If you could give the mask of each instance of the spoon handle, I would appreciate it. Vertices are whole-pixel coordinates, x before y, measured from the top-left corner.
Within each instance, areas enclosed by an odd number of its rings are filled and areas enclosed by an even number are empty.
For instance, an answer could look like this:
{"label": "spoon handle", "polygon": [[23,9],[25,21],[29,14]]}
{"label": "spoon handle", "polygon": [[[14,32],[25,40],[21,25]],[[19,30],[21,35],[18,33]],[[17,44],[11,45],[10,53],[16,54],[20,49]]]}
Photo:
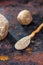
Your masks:
{"label": "spoon handle", "polygon": [[36,34],[42,29],[43,25],[43,23],[41,24],[40,24],[38,28],[29,35],[30,38],[33,38],[35,35]]}

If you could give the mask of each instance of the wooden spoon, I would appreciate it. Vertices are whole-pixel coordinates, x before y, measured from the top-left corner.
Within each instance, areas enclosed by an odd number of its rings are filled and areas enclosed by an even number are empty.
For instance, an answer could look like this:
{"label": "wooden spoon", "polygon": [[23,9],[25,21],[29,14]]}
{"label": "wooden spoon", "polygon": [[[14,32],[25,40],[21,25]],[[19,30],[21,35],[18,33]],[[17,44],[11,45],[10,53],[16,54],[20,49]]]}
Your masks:
{"label": "wooden spoon", "polygon": [[42,29],[43,25],[43,22],[39,27],[28,36],[26,36],[21,39],[15,43],[14,47],[18,50],[22,50],[26,48],[30,43],[31,40],[35,35],[36,34]]}

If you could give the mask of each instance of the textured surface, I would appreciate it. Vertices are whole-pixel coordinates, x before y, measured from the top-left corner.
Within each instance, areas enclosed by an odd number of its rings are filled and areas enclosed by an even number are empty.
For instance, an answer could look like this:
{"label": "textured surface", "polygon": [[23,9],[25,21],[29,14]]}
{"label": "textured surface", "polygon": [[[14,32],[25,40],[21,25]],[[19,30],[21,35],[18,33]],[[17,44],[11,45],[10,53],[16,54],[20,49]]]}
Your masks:
{"label": "textured surface", "polygon": [[[19,4],[18,6],[14,4],[9,3],[11,4],[9,6],[8,2],[6,6],[5,3],[1,4],[0,2],[1,6],[0,9],[0,13],[2,13],[9,21],[9,26],[10,24],[9,28],[9,32],[15,37],[15,41],[14,42],[15,42],[21,38],[29,34],[35,29],[37,29],[35,28],[43,22],[43,6],[38,6],[40,5],[35,6],[30,3],[30,4],[25,5],[21,5]],[[0,41],[0,55],[7,55],[11,58],[7,61],[0,61],[0,65],[43,65],[43,29],[32,39],[34,42],[35,43],[31,43],[29,47],[28,47],[24,50],[23,51],[19,51],[15,50],[16,49],[12,46],[16,43],[13,43],[13,38],[12,38],[10,34],[8,34],[8,36],[2,41]],[[24,9],[27,9],[31,11],[33,16],[33,21],[30,25],[26,26],[23,26],[19,24],[16,18],[18,13],[20,13],[18,12]]]}

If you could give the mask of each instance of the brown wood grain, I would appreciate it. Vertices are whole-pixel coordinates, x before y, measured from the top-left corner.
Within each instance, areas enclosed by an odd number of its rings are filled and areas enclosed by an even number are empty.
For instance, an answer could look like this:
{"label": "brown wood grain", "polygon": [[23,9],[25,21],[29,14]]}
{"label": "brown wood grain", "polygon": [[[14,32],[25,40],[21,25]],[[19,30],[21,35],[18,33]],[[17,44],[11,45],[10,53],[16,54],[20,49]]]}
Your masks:
{"label": "brown wood grain", "polygon": [[[8,19],[9,23],[9,29],[14,36],[16,41],[25,36],[29,34],[34,30],[36,29],[38,25],[40,25],[43,21],[43,6],[36,6],[36,8],[33,4],[25,5],[20,4],[22,5],[19,4],[19,5],[12,4],[8,5],[10,4],[5,5],[0,3],[2,6],[0,8],[0,13],[2,14]],[[32,40],[35,42],[33,43],[32,43],[25,49],[21,51],[17,51],[14,47],[13,45],[16,44],[12,42],[13,39],[10,40],[11,35],[10,38],[8,33],[8,35],[4,40],[0,41],[0,55],[7,55],[11,58],[7,61],[2,62],[4,61],[0,61],[0,65],[43,65],[43,28]],[[22,9],[27,9],[31,11],[32,12],[33,20],[33,21],[30,25],[26,26],[21,25],[17,20],[17,18],[16,18],[18,14],[21,10],[24,10]]]}

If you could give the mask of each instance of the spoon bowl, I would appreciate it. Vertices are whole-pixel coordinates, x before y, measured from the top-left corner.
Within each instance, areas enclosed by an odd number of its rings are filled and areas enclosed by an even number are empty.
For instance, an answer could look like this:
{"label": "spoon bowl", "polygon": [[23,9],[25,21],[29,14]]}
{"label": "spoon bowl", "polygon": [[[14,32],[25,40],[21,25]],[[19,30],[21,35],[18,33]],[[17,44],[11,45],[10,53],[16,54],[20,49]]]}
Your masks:
{"label": "spoon bowl", "polygon": [[17,50],[22,50],[26,48],[30,43],[31,38],[30,40],[29,36],[26,36],[24,37],[17,42],[16,43],[15,45],[14,45]]}

